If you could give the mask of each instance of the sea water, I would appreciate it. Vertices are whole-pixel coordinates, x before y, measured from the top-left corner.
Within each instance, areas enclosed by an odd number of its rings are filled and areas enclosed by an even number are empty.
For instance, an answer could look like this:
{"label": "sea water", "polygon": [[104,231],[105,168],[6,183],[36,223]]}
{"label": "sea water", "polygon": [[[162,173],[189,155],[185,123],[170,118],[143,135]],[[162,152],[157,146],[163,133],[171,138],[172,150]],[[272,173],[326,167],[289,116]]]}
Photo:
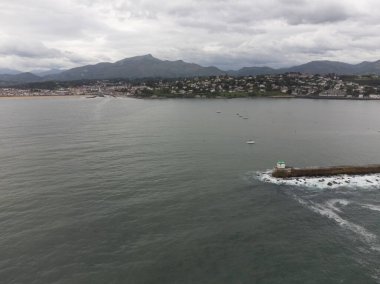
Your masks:
{"label": "sea water", "polygon": [[[280,181],[271,178],[268,171],[280,160],[297,167],[380,163],[380,102],[285,99],[181,100],[141,100],[104,97],[92,99],[79,98],[9,99],[0,101],[0,283],[380,283],[380,193],[379,176],[318,178]],[[252,139],[256,144],[245,144]]]}

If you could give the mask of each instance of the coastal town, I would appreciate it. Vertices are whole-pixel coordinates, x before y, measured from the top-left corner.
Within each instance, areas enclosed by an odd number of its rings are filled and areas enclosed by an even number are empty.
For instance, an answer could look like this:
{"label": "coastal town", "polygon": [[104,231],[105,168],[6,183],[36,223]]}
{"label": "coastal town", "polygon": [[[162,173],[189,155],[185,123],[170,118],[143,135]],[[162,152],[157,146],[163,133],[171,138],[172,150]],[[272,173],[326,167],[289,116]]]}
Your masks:
{"label": "coastal town", "polygon": [[287,74],[266,75],[235,77],[230,75],[176,79],[144,79],[132,81],[128,80],[100,80],[77,82],[53,82],[55,84],[37,83],[21,86],[0,88],[0,97],[50,96],[85,96],[91,98],[107,96],[120,97],[151,98],[226,98],[249,97],[296,98],[333,99],[355,99],[370,100],[380,99],[380,77],[376,75],[356,76],[339,76],[334,74],[322,75],[314,75],[298,73],[285,73]]}

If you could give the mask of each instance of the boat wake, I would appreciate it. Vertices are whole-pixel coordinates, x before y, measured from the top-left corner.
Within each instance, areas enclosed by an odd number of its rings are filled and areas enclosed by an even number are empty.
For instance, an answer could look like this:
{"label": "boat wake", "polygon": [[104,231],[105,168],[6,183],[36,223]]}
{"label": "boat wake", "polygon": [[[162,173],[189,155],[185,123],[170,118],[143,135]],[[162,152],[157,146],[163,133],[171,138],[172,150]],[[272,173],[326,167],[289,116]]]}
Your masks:
{"label": "boat wake", "polygon": [[256,172],[256,178],[262,182],[276,184],[281,185],[285,185],[301,187],[320,188],[320,189],[329,188],[354,187],[366,188],[371,189],[380,189],[380,174],[362,175],[344,175],[324,177],[310,177],[288,178],[276,178],[271,176],[272,170],[270,170],[263,172]]}

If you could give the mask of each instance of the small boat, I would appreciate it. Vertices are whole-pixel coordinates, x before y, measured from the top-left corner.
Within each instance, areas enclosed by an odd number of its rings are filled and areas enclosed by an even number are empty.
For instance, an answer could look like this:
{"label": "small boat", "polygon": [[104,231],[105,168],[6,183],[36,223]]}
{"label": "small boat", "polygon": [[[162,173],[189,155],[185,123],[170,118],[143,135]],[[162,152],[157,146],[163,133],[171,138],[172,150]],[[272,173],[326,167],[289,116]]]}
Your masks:
{"label": "small boat", "polygon": [[245,144],[255,144],[255,141],[251,140],[249,140],[245,142],[247,143]]}

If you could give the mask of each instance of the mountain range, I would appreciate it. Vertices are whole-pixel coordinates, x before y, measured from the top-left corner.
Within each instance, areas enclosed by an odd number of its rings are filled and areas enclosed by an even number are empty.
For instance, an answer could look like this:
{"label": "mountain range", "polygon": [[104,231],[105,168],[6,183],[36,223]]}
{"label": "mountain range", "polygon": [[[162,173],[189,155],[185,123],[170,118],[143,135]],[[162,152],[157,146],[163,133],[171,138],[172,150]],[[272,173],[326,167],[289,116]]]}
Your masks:
{"label": "mountain range", "polygon": [[357,64],[350,64],[337,61],[312,61],[305,64],[300,65],[287,68],[274,69],[269,67],[245,67],[237,71],[238,76],[269,74],[280,74],[292,72],[306,73],[309,74],[325,74],[334,73],[340,75],[356,75],[375,74],[380,75],[380,60],[373,62],[364,61],[364,62]]}
{"label": "mountain range", "polygon": [[187,63],[181,60],[174,61],[162,60],[156,58],[150,54],[123,59],[113,63],[106,62],[78,67],[63,71],[59,70],[53,70],[45,72],[23,73],[13,70],[0,68],[0,86],[15,85],[25,83],[48,81],[67,81],[80,80],[109,79],[128,79],[151,78],[177,78],[203,76],[214,76],[227,74],[239,76],[275,74],[280,74],[290,72],[296,72],[314,74],[324,74],[333,73],[341,75],[353,75],[376,74],[380,75],[380,61],[370,62],[365,61],[358,64],[351,64],[335,61],[314,61],[304,64],[287,68],[276,69],[268,67],[245,67],[235,71],[224,71],[212,66],[206,67],[192,63]]}

